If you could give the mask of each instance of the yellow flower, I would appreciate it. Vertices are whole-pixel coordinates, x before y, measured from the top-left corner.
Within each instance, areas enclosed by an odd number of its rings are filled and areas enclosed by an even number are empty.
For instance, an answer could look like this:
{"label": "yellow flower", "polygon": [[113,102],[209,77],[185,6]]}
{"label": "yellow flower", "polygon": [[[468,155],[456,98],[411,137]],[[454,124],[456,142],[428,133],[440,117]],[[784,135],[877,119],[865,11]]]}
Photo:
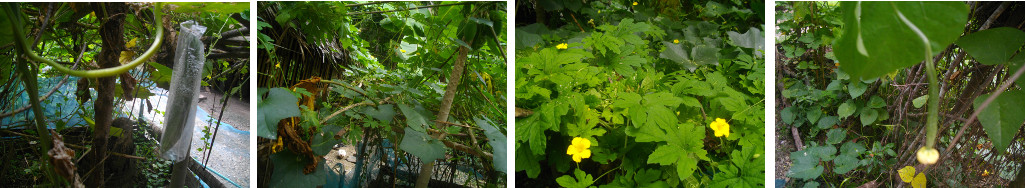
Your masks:
{"label": "yellow flower", "polygon": [[276,63],[275,66],[276,68],[280,68],[280,63]]}
{"label": "yellow flower", "polygon": [[597,13],[601,13],[601,9],[600,11],[599,9]]}
{"label": "yellow flower", "polygon": [[568,44],[566,43],[563,43],[559,44],[555,47],[558,49],[566,49],[568,48]]}
{"label": "yellow flower", "polygon": [[572,141],[572,143],[567,149],[567,155],[571,155],[573,160],[578,163],[584,158],[588,158],[591,156],[591,152],[589,149],[591,142],[587,139],[579,137],[575,137]]}
{"label": "yellow flower", "polygon": [[725,120],[720,118],[716,118],[716,120],[709,125],[714,132],[715,137],[723,137],[723,136],[727,137],[729,136],[730,126]]}
{"label": "yellow flower", "polygon": [[635,6],[639,4],[637,2],[633,2],[632,6],[633,5]]}
{"label": "yellow flower", "polygon": [[674,43],[679,43],[679,40],[678,39],[674,39],[673,42]]}
{"label": "yellow flower", "polygon": [[594,25],[594,20],[593,19],[589,19],[588,23]]}

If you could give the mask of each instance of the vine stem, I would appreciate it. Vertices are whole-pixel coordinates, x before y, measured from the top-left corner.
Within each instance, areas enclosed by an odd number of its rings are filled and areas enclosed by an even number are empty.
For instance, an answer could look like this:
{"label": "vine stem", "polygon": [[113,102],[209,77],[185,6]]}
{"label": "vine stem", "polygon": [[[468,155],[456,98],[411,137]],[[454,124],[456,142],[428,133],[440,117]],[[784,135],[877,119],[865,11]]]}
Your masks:
{"label": "vine stem", "polygon": [[17,49],[31,60],[44,63],[63,73],[74,76],[90,78],[107,77],[118,75],[134,68],[148,60],[154,55],[163,42],[164,30],[162,26],[161,11],[160,7],[163,3],[157,3],[153,9],[157,32],[156,37],[148,50],[141,56],[125,64],[115,67],[91,70],[74,70],[48,59],[43,58],[34,52],[26,40],[22,26],[20,12],[11,12],[20,8],[15,5],[3,11],[2,11],[14,27],[10,27],[15,36],[15,40]]}
{"label": "vine stem", "polygon": [[939,108],[939,88],[937,74],[935,68],[935,64],[931,59],[932,55],[932,49],[928,37],[913,23],[904,16],[900,10],[896,7],[895,3],[891,2],[891,6],[897,14],[899,19],[903,22],[914,32],[919,36],[925,49],[925,53],[926,73],[928,77],[929,84],[928,113],[926,128],[926,148],[934,148],[937,133],[937,129]]}

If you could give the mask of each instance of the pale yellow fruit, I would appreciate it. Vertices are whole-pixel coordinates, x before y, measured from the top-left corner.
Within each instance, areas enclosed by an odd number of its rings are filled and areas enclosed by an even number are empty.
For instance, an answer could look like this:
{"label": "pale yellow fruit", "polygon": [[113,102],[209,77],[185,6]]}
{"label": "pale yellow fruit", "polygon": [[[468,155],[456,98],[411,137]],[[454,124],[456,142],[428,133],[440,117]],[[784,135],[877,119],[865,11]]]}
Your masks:
{"label": "pale yellow fruit", "polygon": [[938,161],[939,157],[939,154],[937,150],[933,148],[927,147],[921,147],[917,152],[917,158],[919,162],[923,164],[930,165],[934,164]]}

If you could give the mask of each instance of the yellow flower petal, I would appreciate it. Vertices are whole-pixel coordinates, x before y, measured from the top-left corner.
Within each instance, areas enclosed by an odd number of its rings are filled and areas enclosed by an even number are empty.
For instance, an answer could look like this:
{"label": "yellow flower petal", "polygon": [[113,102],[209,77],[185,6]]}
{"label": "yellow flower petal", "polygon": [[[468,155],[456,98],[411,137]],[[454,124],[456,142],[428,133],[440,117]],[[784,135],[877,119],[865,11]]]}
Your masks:
{"label": "yellow flower petal", "polygon": [[635,6],[639,4],[637,2],[633,2],[632,6],[633,5]]}
{"label": "yellow flower petal", "polygon": [[587,150],[585,150],[578,154],[581,158],[589,158],[591,156],[591,152],[588,148]]}
{"label": "yellow flower petal", "polygon": [[679,40],[678,39],[674,39],[673,42],[674,43],[679,43]]}
{"label": "yellow flower petal", "polygon": [[575,137],[571,142],[571,145],[567,147],[567,155],[571,155],[571,156],[574,161],[579,163],[583,158],[588,158],[591,156],[591,152],[588,148],[590,147],[590,141],[587,139],[579,137]]}
{"label": "yellow flower petal", "polygon": [[566,49],[568,48],[568,44],[566,43],[563,43],[559,44],[555,47],[558,49]]}
{"label": "yellow flower petal", "polygon": [[720,118],[716,118],[716,120],[709,125],[710,127],[714,132],[714,136],[719,137],[724,137],[722,136],[728,137],[730,133],[729,134],[730,129],[729,125],[725,120]]}

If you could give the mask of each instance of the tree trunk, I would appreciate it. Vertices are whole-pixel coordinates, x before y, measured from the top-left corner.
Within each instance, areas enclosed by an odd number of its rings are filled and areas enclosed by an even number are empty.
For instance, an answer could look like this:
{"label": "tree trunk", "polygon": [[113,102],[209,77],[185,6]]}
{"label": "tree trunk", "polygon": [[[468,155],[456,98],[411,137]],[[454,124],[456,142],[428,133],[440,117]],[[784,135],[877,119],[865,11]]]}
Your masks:
{"label": "tree trunk", "polygon": [[[439,121],[443,122],[447,122],[451,109],[454,98],[462,76],[469,49],[465,47],[460,46],[458,55],[453,69],[449,78],[445,93],[441,102],[442,103],[437,116]],[[416,184],[416,188],[426,188],[433,174],[434,166],[434,161],[423,161],[427,163],[421,168]],[[439,134],[433,136],[439,140],[443,140],[445,136],[444,132]],[[439,130],[445,130],[444,128]],[[470,41],[471,45],[472,41]]]}
{"label": "tree trunk", "polygon": [[[94,104],[95,116],[95,127],[93,131],[92,142],[92,150],[89,154],[94,163],[93,166],[94,170],[90,173],[86,183],[88,187],[104,187],[104,161],[107,151],[107,144],[108,134],[113,117],[114,86],[116,77],[103,77],[98,79],[97,89],[98,93],[97,98]],[[115,67],[120,65],[119,59],[121,51],[125,50],[125,43],[123,39],[124,30],[123,25],[128,8],[126,4],[118,2],[119,3],[92,3],[92,9],[100,18],[105,20],[98,33],[101,35],[102,43],[102,48],[96,60],[101,68]]]}

